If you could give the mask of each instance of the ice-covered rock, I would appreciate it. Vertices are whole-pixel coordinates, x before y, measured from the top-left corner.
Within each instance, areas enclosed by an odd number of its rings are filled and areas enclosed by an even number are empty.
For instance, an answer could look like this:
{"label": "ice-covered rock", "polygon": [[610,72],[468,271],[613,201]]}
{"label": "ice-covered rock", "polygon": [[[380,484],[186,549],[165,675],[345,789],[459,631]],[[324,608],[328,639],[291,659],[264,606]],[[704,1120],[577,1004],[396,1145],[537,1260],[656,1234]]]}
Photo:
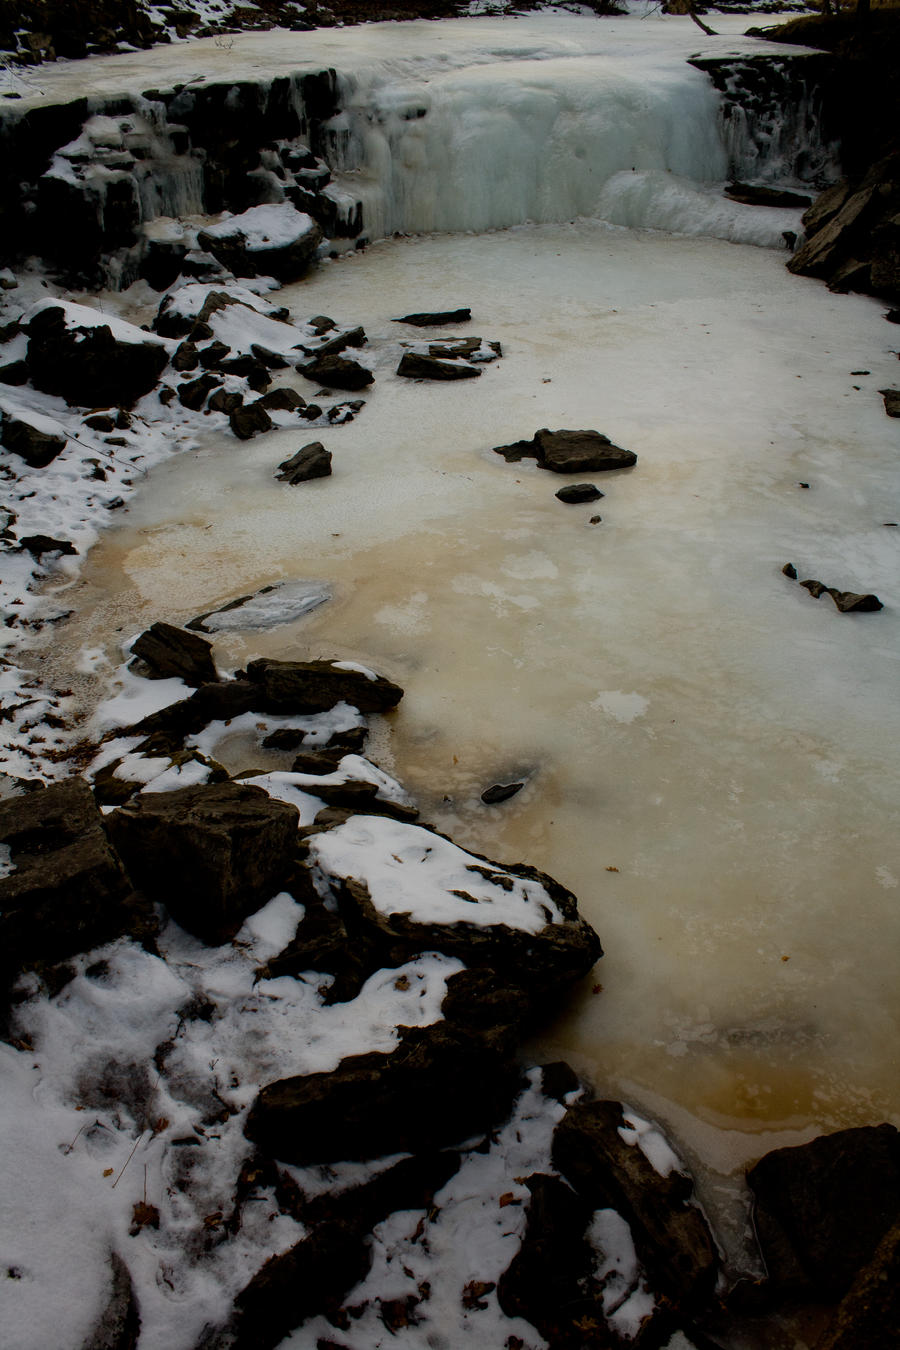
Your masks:
{"label": "ice-covered rock", "polygon": [[297,210],[291,203],[283,203],[256,206],[201,230],[199,234],[199,244],[237,276],[274,276],[283,282],[295,281],[304,275],[309,268],[322,237],[322,230],[310,216]]}

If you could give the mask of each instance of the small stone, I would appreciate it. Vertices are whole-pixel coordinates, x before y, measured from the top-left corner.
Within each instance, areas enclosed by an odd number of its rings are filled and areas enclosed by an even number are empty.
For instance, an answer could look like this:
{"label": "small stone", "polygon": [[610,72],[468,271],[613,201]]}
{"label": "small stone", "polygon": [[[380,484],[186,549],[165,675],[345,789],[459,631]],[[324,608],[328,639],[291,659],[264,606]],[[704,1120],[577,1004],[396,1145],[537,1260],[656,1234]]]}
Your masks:
{"label": "small stone", "polygon": [[786,563],[781,570],[784,575],[793,580],[797,580],[798,574],[794,565],[790,563]]}
{"label": "small stone", "polygon": [[239,439],[246,440],[258,433],[269,431],[273,425],[272,421],[265,407],[259,399],[251,403],[243,405],[232,410],[229,416],[229,421],[232,431]]}
{"label": "small stone", "polygon": [[562,488],[555,494],[556,498],[567,504],[577,504],[596,501],[605,495],[594,485],[589,483],[569,485]]}
{"label": "small stone", "polygon": [[525,787],[525,781],[519,781],[507,784],[495,784],[481,792],[481,801],[488,805],[501,803],[515,795]]}

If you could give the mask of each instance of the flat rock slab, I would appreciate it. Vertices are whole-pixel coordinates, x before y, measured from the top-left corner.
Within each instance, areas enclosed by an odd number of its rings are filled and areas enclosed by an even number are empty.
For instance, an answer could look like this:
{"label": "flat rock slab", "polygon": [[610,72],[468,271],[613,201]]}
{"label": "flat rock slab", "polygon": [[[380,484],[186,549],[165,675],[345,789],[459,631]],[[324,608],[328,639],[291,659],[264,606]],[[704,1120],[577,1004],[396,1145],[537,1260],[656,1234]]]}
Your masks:
{"label": "flat rock slab", "polygon": [[145,678],[156,679],[179,678],[194,688],[206,683],[216,683],[218,676],[213,659],[211,643],[205,639],[163,622],[156,622],[132,643],[131,652]]}
{"label": "flat rock slab", "polygon": [[206,942],[216,946],[235,935],[245,918],[266,904],[279,890],[293,862],[299,814],[294,806],[272,799],[259,787],[228,782],[142,795],[107,817],[107,828],[130,873],[148,897],[164,905],[181,926]]}
{"label": "flat rock slab", "polygon": [[2,972],[6,978],[35,963],[59,961],[119,935],[129,927],[132,916],[125,906],[133,890],[107,837],[102,816],[86,781],[75,777],[0,803],[0,841],[5,847],[12,870],[0,878],[0,941]]}
{"label": "flat rock slab", "polygon": [[612,443],[608,437],[593,430],[555,430],[541,429],[528,441],[522,440],[504,446],[494,447],[494,453],[500,454],[509,462],[517,462],[526,457],[535,458],[541,467],[557,473],[596,472],[615,470],[633,466],[637,461],[637,455]]}
{"label": "flat rock slab", "polygon": [[292,456],[280,464],[276,479],[294,485],[310,480],[328,476],[332,474],[332,455],[321,442],[313,442],[303,447]]}
{"label": "flat rock slab", "polygon": [[199,615],[185,625],[186,629],[207,633],[226,631],[265,630],[296,619],[332,598],[331,589],[322,581],[301,581],[278,583],[263,587],[258,591],[231,601],[212,611]]}
{"label": "flat rock slab", "polygon": [[763,1157],[746,1175],[755,1199],[755,1226],[771,1281],[779,1288],[833,1302],[850,1288],[858,1272],[867,1265],[885,1234],[900,1218],[900,1133],[890,1124],[839,1131],[801,1146],[776,1150]]}
{"label": "flat rock slab", "polygon": [[443,381],[476,378],[481,376],[482,370],[477,366],[466,361],[436,357],[424,353],[408,352],[402,356],[396,372],[398,376],[416,379],[443,380]]}
{"label": "flat rock slab", "polygon": [[395,706],[403,696],[403,690],[391,681],[353,663],[328,661],[293,662],[262,658],[249,662],[246,675],[259,692],[255,708],[260,711],[285,712],[315,712],[327,710],[344,701],[364,713],[383,713]]}
{"label": "flat rock slab", "polygon": [[418,327],[440,326],[467,322],[471,321],[471,308],[466,307],[452,310],[412,313],[392,321],[402,323]]}

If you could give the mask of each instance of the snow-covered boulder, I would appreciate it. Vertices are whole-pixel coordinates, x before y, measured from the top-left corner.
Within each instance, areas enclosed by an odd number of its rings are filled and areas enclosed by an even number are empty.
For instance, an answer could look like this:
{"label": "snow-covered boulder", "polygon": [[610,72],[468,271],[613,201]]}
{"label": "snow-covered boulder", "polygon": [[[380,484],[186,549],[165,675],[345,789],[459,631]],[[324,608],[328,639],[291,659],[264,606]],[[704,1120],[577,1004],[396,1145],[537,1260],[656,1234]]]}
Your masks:
{"label": "snow-covered boulder", "polygon": [[172,344],[125,321],[88,307],[65,301],[49,300],[38,304],[29,314],[27,325],[29,337],[27,361],[32,383],[43,392],[62,396],[69,405],[129,407],[154,387],[169,360]]}
{"label": "snow-covered boulder", "polygon": [[199,244],[237,276],[273,275],[283,282],[297,280],[307,272],[322,238],[322,231],[312,218],[288,203],[255,206],[248,210],[201,230],[199,234]]}

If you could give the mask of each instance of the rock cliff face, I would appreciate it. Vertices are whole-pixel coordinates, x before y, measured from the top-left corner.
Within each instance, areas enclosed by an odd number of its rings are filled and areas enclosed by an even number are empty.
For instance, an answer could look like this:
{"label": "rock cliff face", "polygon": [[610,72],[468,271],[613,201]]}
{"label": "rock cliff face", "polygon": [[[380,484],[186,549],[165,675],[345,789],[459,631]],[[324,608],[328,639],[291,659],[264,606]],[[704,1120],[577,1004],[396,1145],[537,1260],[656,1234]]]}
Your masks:
{"label": "rock cliff face", "polygon": [[339,133],[328,124],[339,109],[338,81],[332,69],[277,78],[145,91],[144,95],[92,100],[90,111],[85,100],[18,111],[14,104],[4,105],[0,119],[0,253],[9,258],[37,253],[57,268],[63,277],[86,284],[128,284],[141,274],[162,290],[182,271],[200,276],[212,261],[197,245],[196,234],[175,223],[176,216],[240,212],[262,205],[288,203],[312,218],[328,238],[356,238],[363,229],[361,205],[333,187],[326,158],[333,154]]}

